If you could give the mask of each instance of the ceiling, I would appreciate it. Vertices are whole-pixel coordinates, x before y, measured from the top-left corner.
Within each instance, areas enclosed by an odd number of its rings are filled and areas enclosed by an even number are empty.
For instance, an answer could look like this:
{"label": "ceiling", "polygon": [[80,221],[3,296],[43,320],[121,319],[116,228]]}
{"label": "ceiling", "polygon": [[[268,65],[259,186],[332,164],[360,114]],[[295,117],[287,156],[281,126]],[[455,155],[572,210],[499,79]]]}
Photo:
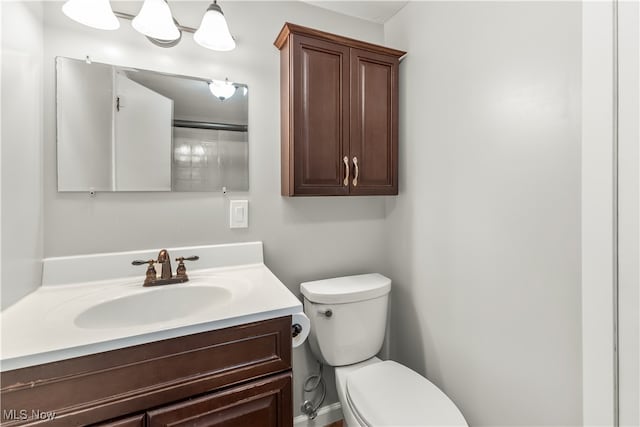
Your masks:
{"label": "ceiling", "polygon": [[309,0],[301,0],[306,3],[347,15],[378,23],[384,23],[393,16],[409,2],[405,0],[385,1],[352,1],[330,0],[319,1]]}

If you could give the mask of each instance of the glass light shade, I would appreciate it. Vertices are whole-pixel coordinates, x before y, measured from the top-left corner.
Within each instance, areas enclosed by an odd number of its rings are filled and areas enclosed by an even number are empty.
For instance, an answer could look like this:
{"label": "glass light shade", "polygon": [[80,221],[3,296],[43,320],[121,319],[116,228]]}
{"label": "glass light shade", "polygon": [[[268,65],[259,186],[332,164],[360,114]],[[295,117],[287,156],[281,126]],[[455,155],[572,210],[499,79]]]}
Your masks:
{"label": "glass light shade", "polygon": [[220,7],[214,2],[208,8],[204,15],[200,26],[194,35],[194,40],[203,47],[213,50],[220,51],[229,51],[235,48],[236,44],[231,35],[225,18]]}
{"label": "glass light shade", "polygon": [[168,3],[164,0],[145,0],[141,9],[137,16],[132,21],[132,25],[135,30],[151,38],[167,41],[177,40],[180,36],[180,32],[174,22],[172,14]]}
{"label": "glass light shade", "polygon": [[226,81],[213,80],[209,84],[209,88],[212,94],[218,98],[222,101],[231,97],[235,94],[237,87],[230,82]]}
{"label": "glass light shade", "polygon": [[114,30],[119,28],[120,24],[112,9],[108,0],[68,0],[62,7],[62,11],[66,16],[75,21],[82,24],[93,28],[105,30]]}

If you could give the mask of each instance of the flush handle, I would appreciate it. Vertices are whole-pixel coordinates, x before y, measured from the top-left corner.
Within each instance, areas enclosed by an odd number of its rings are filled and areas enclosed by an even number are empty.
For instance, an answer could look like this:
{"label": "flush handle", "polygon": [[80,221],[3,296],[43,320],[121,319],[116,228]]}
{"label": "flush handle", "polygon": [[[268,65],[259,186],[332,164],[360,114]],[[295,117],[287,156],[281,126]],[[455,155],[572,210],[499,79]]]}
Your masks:
{"label": "flush handle", "polygon": [[355,176],[353,180],[353,185],[354,187],[358,185],[358,180],[359,172],[358,161],[357,157],[353,157],[353,161],[355,169]]}
{"label": "flush handle", "polygon": [[349,182],[349,160],[347,156],[346,155],[343,159],[343,161],[345,165],[345,177],[343,181],[343,185],[346,186],[348,186]]}
{"label": "flush handle", "polygon": [[323,315],[328,318],[332,317],[333,314],[331,309],[327,309],[325,310],[319,310],[318,313],[322,315]]}

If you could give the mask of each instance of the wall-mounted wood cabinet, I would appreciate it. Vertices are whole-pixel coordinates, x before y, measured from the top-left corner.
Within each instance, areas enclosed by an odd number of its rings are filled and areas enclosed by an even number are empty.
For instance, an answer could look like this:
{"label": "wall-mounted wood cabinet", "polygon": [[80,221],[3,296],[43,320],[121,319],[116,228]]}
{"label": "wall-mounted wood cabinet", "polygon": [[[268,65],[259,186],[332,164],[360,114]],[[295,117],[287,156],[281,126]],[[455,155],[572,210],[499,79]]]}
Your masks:
{"label": "wall-mounted wood cabinet", "polygon": [[400,51],[292,24],[286,22],[274,44],[281,50],[282,196],[360,195],[394,195],[398,193],[398,59],[406,53]]}

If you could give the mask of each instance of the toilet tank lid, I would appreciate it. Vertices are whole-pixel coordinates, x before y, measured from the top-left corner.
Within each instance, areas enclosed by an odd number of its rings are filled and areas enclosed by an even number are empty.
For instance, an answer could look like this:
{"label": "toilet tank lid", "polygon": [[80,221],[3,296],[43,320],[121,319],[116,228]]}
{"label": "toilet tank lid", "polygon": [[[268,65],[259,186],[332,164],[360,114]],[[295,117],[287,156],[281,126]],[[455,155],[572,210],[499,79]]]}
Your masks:
{"label": "toilet tank lid", "polygon": [[356,302],[376,298],[388,294],[390,291],[391,283],[390,279],[380,274],[374,273],[341,277],[329,279],[305,282],[300,285],[301,291],[305,298],[312,302],[330,304]]}

